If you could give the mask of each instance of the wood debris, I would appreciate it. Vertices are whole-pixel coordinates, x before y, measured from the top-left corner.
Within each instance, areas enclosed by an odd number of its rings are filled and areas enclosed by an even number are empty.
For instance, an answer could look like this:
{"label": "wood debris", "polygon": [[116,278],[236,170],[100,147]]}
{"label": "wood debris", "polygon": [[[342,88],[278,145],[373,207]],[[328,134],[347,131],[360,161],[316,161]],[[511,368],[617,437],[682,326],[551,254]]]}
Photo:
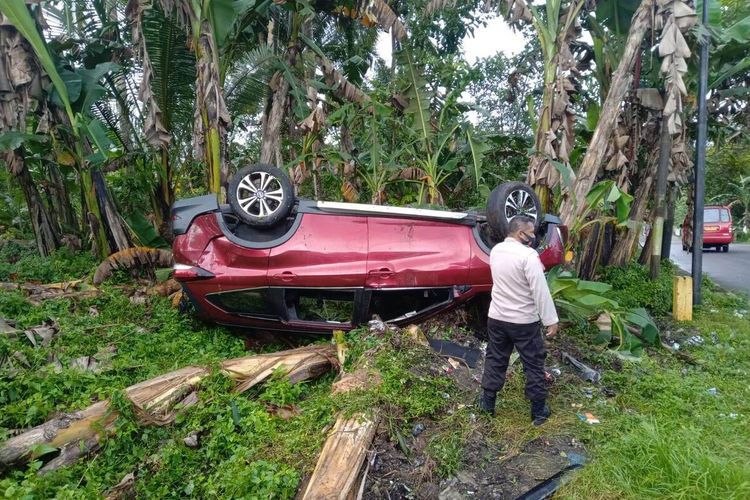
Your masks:
{"label": "wood debris", "polygon": [[[114,433],[118,412],[107,399],[96,403],[85,409],[61,415],[9,439],[0,446],[0,468],[27,462],[32,456],[32,450],[42,445],[63,450],[81,445],[89,453],[94,451],[94,440],[99,440],[101,431],[108,434]],[[290,382],[295,383],[315,377],[339,366],[335,356],[335,348],[330,345],[313,345],[280,352],[248,356],[221,362],[221,368],[224,374],[238,383],[236,390],[241,392],[265,381],[278,370],[285,371]],[[166,425],[172,422],[179,412],[197,402],[196,390],[200,381],[211,373],[207,367],[189,366],[126,388],[124,392],[132,404],[142,424]],[[70,451],[63,463],[80,458]]]}

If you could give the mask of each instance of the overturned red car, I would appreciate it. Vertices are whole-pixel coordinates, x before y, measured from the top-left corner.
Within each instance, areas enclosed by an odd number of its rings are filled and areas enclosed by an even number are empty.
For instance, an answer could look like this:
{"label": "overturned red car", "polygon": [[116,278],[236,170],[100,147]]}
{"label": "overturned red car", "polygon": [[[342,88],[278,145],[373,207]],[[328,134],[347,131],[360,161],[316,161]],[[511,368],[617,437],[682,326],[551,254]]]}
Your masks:
{"label": "overturned red car", "polygon": [[490,248],[500,239],[511,218],[523,214],[536,220],[538,253],[547,269],[563,262],[567,230],[557,217],[541,214],[539,202],[530,187],[519,182],[500,185],[490,195],[487,216],[478,213],[445,211],[297,199],[285,174],[272,166],[254,165],[238,171],[229,186],[229,205],[219,205],[214,194],[177,201],[172,209],[174,273],[199,318],[229,326],[311,333],[328,333],[336,329],[349,330],[376,317],[397,325],[420,321],[474,299],[487,297],[492,285],[489,263]]}

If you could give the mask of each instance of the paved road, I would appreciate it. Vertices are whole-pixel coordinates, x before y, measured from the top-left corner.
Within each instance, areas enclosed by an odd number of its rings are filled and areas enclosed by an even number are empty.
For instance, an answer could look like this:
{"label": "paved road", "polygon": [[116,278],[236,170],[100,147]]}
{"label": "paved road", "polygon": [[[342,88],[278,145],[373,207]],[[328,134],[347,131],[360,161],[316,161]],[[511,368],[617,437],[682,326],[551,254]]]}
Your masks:
{"label": "paved road", "polygon": [[[711,249],[703,251],[703,271],[721,286],[730,289],[750,292],[750,244],[735,244],[730,245],[728,253],[721,253]],[[692,255],[682,250],[681,241],[674,237],[671,246],[671,258],[680,268],[690,272]]]}

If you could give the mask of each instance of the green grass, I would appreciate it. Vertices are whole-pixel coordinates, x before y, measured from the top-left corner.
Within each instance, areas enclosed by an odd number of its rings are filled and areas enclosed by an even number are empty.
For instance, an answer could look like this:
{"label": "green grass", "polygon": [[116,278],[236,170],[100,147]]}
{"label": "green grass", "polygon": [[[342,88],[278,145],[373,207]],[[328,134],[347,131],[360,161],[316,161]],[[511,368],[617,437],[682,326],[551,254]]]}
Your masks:
{"label": "green grass", "polygon": [[[688,348],[700,364],[696,366],[687,364],[664,352],[651,354],[638,363],[627,363],[621,372],[607,371],[602,382],[618,391],[612,401],[597,403],[594,412],[602,421],[600,425],[582,429],[579,435],[588,445],[593,459],[562,492],[561,498],[750,498],[750,452],[747,445],[750,441],[750,388],[747,377],[750,370],[750,314],[740,318],[734,315],[737,306],[747,307],[747,302],[736,296],[707,291],[706,306],[696,310],[695,321],[674,327],[695,328],[706,340],[704,346]],[[710,338],[712,332],[718,336],[719,344],[714,346]],[[709,394],[711,388],[717,388],[717,395]]]}

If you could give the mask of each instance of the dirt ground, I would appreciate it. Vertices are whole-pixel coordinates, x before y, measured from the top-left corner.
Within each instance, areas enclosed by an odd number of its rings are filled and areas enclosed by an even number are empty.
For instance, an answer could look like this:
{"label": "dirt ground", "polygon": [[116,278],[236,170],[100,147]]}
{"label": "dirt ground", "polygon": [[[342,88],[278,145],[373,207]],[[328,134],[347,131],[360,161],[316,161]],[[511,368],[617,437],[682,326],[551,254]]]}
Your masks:
{"label": "dirt ground", "polygon": [[[582,444],[569,436],[560,435],[542,436],[513,449],[518,450],[509,453],[505,443],[490,443],[483,431],[489,424],[477,416],[476,425],[464,444],[458,471],[450,477],[442,479],[435,472],[436,465],[426,451],[431,437],[440,430],[437,421],[413,422],[413,431],[401,440],[392,438],[388,429],[381,425],[372,447],[363,499],[432,499],[453,500],[467,498],[516,498],[565,469],[572,463],[581,463],[585,454]],[[450,340],[464,346],[482,350],[479,363],[473,368],[441,356],[429,366],[415,366],[413,370],[423,373],[427,371],[448,373],[456,382],[461,393],[451,396],[457,399],[457,406],[471,406],[480,388],[485,344],[471,334],[460,331],[450,331]],[[581,355],[573,346],[560,344],[551,349],[547,368],[560,365],[560,351],[565,350],[574,356]],[[443,331],[451,325],[439,321],[434,329],[435,323],[422,325],[425,332]],[[520,360],[512,369],[512,376],[521,376]],[[565,369],[564,377],[573,376],[569,369]]]}

